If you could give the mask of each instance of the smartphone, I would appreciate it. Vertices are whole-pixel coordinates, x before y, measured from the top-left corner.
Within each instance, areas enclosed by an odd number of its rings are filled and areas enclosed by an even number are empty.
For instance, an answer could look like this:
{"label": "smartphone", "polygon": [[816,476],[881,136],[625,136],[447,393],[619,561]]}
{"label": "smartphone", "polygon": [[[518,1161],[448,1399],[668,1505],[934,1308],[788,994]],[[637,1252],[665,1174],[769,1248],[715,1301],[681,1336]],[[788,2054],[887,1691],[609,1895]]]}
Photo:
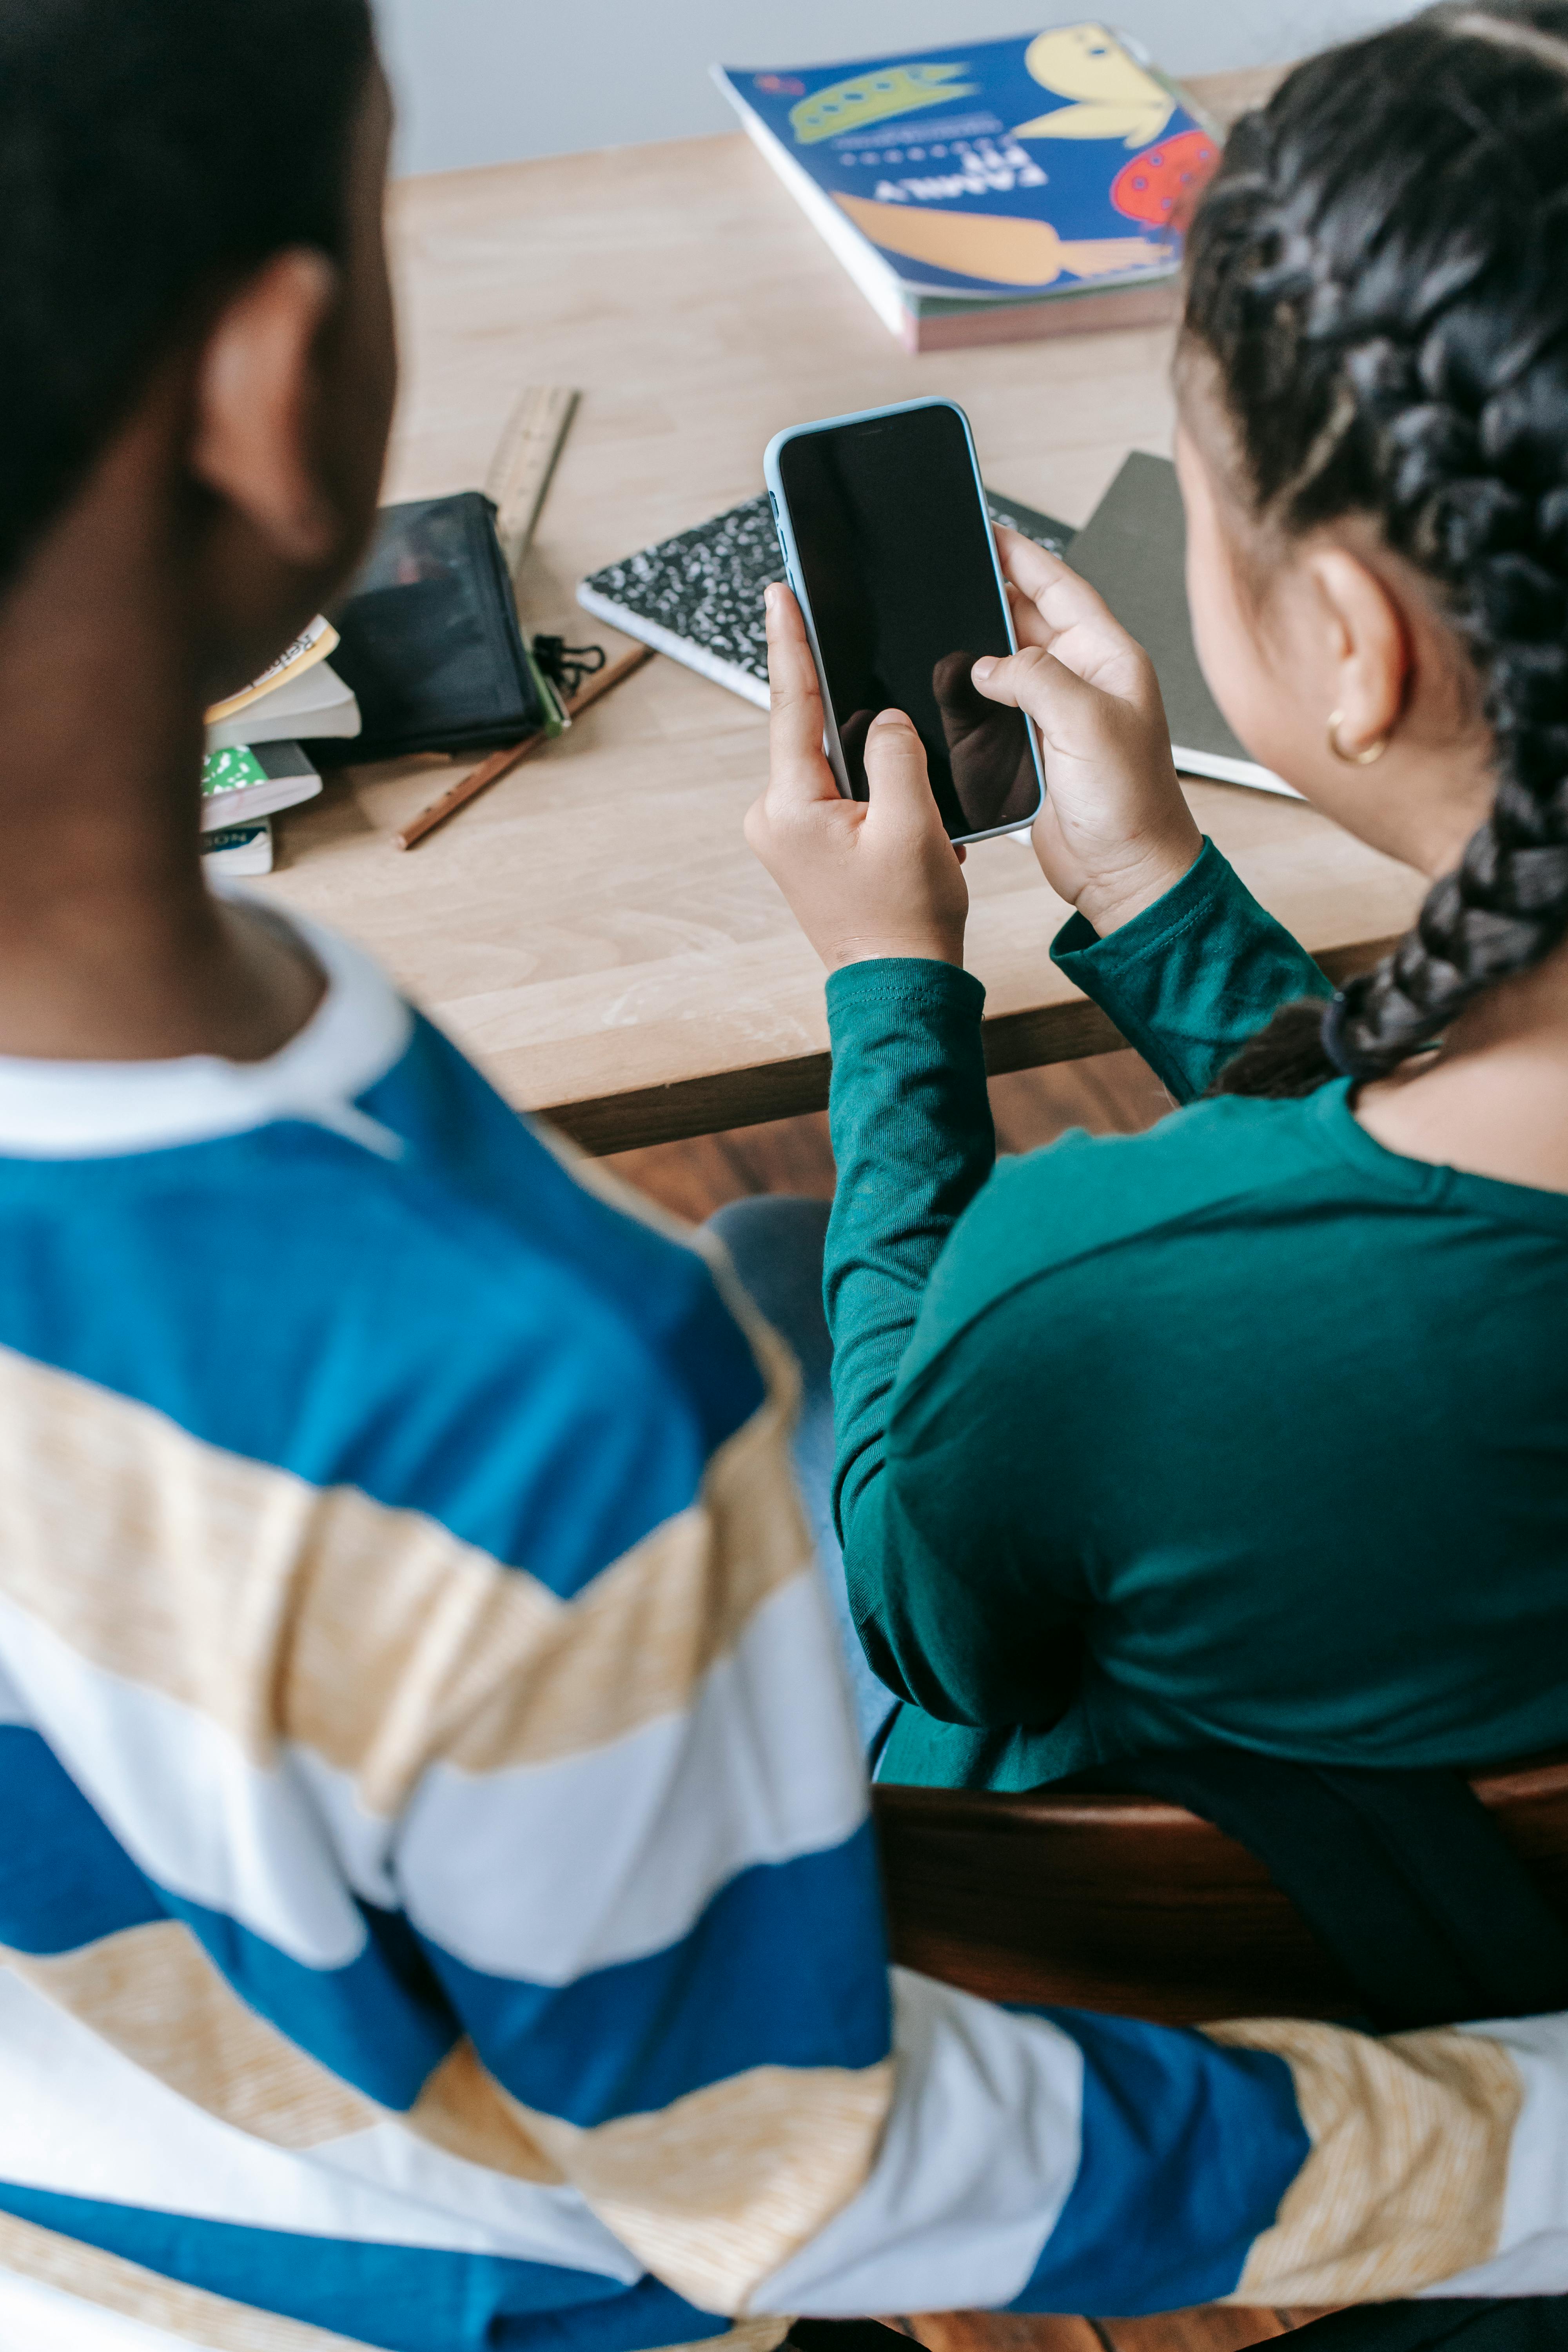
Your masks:
{"label": "smartphone", "polygon": [[985,700],[971,683],[971,666],[982,655],[1006,656],[1017,648],[968,420],[955,402],[931,397],[792,427],[774,436],[765,452],[764,471],[790,584],[801,606],[823,693],[826,752],[845,797],[866,800],[865,742],[871,722],[883,709],[899,708],[912,720],[924,743],[931,788],[949,836],[965,842],[1023,827],[1038,813],[1045,787],[1037,739],[1026,714]]}

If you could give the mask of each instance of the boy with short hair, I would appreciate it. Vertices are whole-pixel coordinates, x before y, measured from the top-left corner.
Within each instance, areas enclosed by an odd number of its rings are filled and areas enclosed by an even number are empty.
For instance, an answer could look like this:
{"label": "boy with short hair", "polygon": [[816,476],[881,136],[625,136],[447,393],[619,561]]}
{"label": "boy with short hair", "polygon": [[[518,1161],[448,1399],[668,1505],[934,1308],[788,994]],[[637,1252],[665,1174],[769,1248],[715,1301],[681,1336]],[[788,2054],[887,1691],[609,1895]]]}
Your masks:
{"label": "boy with short hair", "polygon": [[1318,2027],[1250,2025],[1214,2039],[1100,2018],[1013,2015],[887,1967],[863,1775],[786,1457],[792,1370],[717,1262],[598,1196],[348,945],[258,900],[205,890],[196,844],[203,709],[271,656],[347,573],[371,520],[395,380],[379,215],[389,116],[363,0],[0,0],[0,364],[9,429],[0,493],[0,2341],[56,2347],[563,2347],[623,2352],[724,2334],[776,2342],[786,2315],[1003,2303],[1071,2310],[1397,2294],[1534,2245],[1562,2214],[1505,2189],[1520,2110],[1546,2163],[1563,2133],[1560,2027],[1381,2048]]}

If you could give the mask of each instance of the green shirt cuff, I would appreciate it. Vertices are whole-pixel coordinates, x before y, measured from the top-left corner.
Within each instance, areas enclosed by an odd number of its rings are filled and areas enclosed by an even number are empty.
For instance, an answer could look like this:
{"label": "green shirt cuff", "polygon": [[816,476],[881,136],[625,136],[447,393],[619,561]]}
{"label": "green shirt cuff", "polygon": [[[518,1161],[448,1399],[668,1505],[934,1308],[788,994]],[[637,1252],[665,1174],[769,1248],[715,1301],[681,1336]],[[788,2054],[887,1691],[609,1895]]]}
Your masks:
{"label": "green shirt cuff", "polygon": [[1182,1102],[1202,1094],[1234,1054],[1289,1001],[1331,992],[1324,976],[1299,943],[1259,905],[1213,843],[1205,838],[1202,852],[1181,880],[1151,906],[1103,940],[1080,914],[1071,917],[1053,940],[1051,955],[1060,969],[1100,1006]]}
{"label": "green shirt cuff", "polygon": [[1086,975],[1093,974],[1098,983],[1109,983],[1146,958],[1161,954],[1170,941],[1193,924],[1205,919],[1227,880],[1240,887],[1238,878],[1210,838],[1205,835],[1201,851],[1181,879],[1131,920],[1103,939],[1083,916],[1075,911],[1056,935],[1050,949],[1052,959],[1080,986],[1087,987]]}
{"label": "green shirt cuff", "polygon": [[830,1036],[837,1051],[843,1032],[856,1026],[864,1013],[882,1020],[889,1009],[904,1007],[925,1022],[941,1026],[946,1020],[968,1027],[981,1019],[986,994],[982,982],[962,968],[935,960],[910,958],[869,959],[843,967],[829,975],[826,989]]}

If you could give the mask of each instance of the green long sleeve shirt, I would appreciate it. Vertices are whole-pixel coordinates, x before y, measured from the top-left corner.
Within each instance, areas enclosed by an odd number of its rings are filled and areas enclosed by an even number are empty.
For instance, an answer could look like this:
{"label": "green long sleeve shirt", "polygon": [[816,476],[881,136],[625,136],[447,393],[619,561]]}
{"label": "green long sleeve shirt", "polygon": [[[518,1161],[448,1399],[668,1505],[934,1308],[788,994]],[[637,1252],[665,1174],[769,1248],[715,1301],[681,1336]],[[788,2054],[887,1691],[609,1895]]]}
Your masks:
{"label": "green long sleeve shirt", "polygon": [[1115,1756],[1217,1738],[1300,1759],[1410,1766],[1495,1761],[1568,1741],[1568,1198],[1392,1155],[1356,1124],[1343,1082],[1300,1100],[1194,1099],[1279,1004],[1327,983],[1209,845],[1181,884],[1105,940],[1074,917],[1051,951],[1188,1107],[1137,1138],[1065,1137],[1046,1150],[996,1165],[981,1050],[982,987],[941,962],[882,960],[842,970],[828,983],[837,1181],[825,1286],[834,1347],[836,1499],[853,1612],[872,1667],[902,1699],[879,1777],[937,1785],[1024,1789]]}

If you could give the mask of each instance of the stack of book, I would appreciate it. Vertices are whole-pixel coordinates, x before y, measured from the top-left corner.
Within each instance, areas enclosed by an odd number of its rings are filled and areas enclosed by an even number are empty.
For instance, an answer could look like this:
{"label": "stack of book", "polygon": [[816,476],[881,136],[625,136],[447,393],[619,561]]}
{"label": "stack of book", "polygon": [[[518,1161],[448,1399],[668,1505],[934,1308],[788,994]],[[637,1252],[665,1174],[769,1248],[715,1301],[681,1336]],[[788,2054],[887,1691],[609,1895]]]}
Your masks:
{"label": "stack of book", "polygon": [[320,793],[321,777],[297,739],[358,736],[363,722],[355,696],[332,669],[328,658],[339,642],[336,630],[320,616],[260,676],[243,689],[208,710],[202,789],[203,847],[222,871],[243,875],[271,870],[271,815]]}
{"label": "stack of book", "polygon": [[1098,23],[1079,23],[1010,40],[970,42],[832,65],[762,70],[714,68],[714,76],[755,143],[884,322],[912,352],[1031,338],[1064,329],[1144,323],[1171,311],[1186,216],[1219,157],[1215,128],[1132,41]]}

